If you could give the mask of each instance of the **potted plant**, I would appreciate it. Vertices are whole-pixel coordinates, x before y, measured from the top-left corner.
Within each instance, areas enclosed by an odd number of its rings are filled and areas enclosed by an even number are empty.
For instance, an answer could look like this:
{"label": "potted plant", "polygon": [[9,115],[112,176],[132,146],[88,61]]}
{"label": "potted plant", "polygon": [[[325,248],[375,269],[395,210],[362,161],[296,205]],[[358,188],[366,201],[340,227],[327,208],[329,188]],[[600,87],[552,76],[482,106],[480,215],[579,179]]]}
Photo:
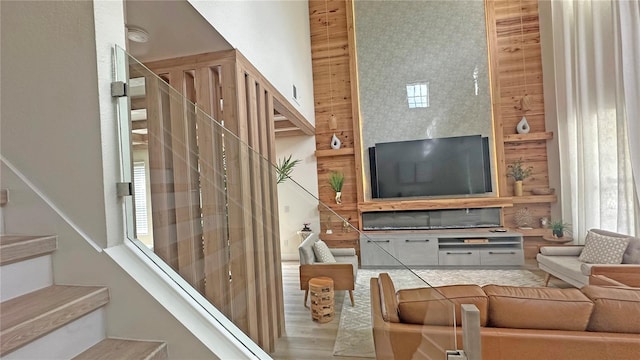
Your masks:
{"label": "potted plant", "polygon": [[515,181],[514,186],[514,196],[523,196],[522,187],[522,181],[531,175],[533,168],[531,166],[524,168],[522,158],[521,158],[517,160],[512,164],[508,165],[507,176],[513,177]]}
{"label": "potted plant", "polygon": [[552,229],[552,233],[554,237],[560,238],[564,237],[564,232],[569,230],[570,224],[566,223],[565,223],[561,220],[557,220],[559,221],[552,221],[548,227]]}
{"label": "potted plant", "polygon": [[344,174],[340,172],[333,171],[330,175],[329,180],[331,187],[336,193],[335,200],[337,204],[341,204],[341,191],[343,186],[344,180]]}
{"label": "potted plant", "polygon": [[287,158],[280,159],[275,166],[277,174],[277,183],[279,184],[285,181],[290,175],[292,173],[293,169],[300,161],[300,159],[292,160],[292,155],[288,155],[290,156]]}

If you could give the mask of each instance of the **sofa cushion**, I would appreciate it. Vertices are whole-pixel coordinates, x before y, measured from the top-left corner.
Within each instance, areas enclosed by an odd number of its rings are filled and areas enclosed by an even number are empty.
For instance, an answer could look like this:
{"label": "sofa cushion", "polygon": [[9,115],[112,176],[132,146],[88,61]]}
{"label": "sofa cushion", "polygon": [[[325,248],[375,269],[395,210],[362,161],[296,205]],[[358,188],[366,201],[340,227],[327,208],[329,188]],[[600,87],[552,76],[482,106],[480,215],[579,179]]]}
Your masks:
{"label": "sofa cushion", "polygon": [[623,256],[622,264],[640,264],[640,238],[636,237],[630,237],[628,246]]}
{"label": "sofa cushion", "polygon": [[539,253],[536,258],[540,268],[563,280],[568,282],[576,286],[582,286],[588,283],[588,276],[585,276],[581,271],[581,267],[584,263],[580,262],[577,256],[546,256]]}
{"label": "sofa cushion", "polygon": [[405,323],[428,325],[453,326],[453,319],[452,308],[455,303],[456,321],[456,326],[461,325],[461,304],[474,304],[479,309],[481,326],[485,326],[487,322],[487,308],[488,304],[486,295],[478,285],[452,285],[450,286],[432,287],[401,290],[397,291],[398,312],[400,320]]}
{"label": "sofa cushion", "polygon": [[584,286],[581,291],[596,304],[587,328],[588,331],[622,333],[631,333],[640,334],[640,288],[614,287],[590,286]]}
{"label": "sofa cushion", "polygon": [[625,238],[629,238],[629,243],[623,257],[622,264],[640,264],[640,238],[618,233],[608,231],[599,229],[590,229],[594,232],[603,235],[614,237]]}
{"label": "sofa cushion", "polygon": [[585,239],[585,245],[583,250],[579,257],[580,261],[588,263],[603,264],[621,264],[623,257],[629,243],[629,239],[625,237],[617,237],[600,234],[593,231],[589,231]]}
{"label": "sofa cushion", "polygon": [[562,330],[584,331],[587,327],[594,305],[580,290],[573,288],[562,289],[487,285],[482,288],[489,298],[488,326],[507,328]]}
{"label": "sofa cushion", "polygon": [[313,247],[313,251],[318,262],[325,263],[337,263],[333,255],[328,247],[324,241],[319,240],[314,243]]}

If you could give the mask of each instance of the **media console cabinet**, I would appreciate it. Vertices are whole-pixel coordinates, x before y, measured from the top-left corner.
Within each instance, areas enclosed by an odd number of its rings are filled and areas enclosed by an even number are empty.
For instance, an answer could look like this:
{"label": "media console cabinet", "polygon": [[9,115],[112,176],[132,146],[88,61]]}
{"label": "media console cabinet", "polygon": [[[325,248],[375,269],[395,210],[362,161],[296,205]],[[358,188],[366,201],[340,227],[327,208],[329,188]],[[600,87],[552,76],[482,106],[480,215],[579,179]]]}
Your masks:
{"label": "media console cabinet", "polygon": [[361,263],[363,267],[401,267],[400,263],[410,266],[519,266],[524,264],[523,237],[521,233],[513,232],[492,232],[488,229],[464,229],[462,230],[394,231],[372,231],[363,233],[360,237]]}

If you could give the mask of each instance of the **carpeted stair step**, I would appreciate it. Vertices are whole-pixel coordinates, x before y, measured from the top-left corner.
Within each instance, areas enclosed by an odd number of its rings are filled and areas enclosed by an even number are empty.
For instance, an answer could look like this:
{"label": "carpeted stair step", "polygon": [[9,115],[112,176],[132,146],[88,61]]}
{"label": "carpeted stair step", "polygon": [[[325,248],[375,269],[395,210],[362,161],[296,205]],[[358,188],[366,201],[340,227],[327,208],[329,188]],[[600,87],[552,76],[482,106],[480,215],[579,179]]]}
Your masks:
{"label": "carpeted stair step", "polygon": [[5,265],[51,253],[57,249],[57,236],[41,236],[19,235],[0,235],[0,265]]}
{"label": "carpeted stair step", "polygon": [[122,339],[105,339],[72,359],[74,360],[101,360],[124,359],[149,360],[164,360],[168,359],[167,348],[164,342],[130,340]]}
{"label": "carpeted stair step", "polygon": [[103,287],[54,285],[0,303],[0,357],[16,349],[99,308],[108,303],[109,299],[109,293],[107,288]]}

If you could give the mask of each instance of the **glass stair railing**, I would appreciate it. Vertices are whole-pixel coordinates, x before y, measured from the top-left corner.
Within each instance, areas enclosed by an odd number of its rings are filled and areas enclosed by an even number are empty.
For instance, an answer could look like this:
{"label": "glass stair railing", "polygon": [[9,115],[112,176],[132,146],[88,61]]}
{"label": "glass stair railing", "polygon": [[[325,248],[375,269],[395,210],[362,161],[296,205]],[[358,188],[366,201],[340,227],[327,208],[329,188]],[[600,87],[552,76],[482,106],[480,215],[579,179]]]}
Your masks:
{"label": "glass stair railing", "polygon": [[[332,249],[337,263],[317,264],[313,245],[300,251],[309,259],[294,263],[281,261],[281,224],[287,221],[287,214],[304,214],[317,229],[319,213],[331,213],[336,222],[344,223],[341,232],[359,231],[296,182],[295,174],[278,185],[273,132],[273,109],[259,86],[240,73],[233,73],[233,84],[223,81],[235,68],[222,65],[208,68],[204,85],[189,69],[168,75],[180,77],[181,91],[177,91],[161,78],[120,48],[116,48],[116,79],[127,84],[128,97],[118,99],[123,181],[132,183],[133,195],[126,198],[126,215],[129,240],[146,256],[169,266],[177,284],[187,282],[235,325],[227,328],[232,335],[242,333],[275,358],[303,358],[321,347],[326,355],[371,356],[400,359],[411,354],[417,358],[446,359],[446,351],[460,348],[460,318],[453,303],[410,268],[402,264],[374,240],[374,251],[389,267],[381,269],[358,269],[357,249]],[[434,310],[416,316],[433,325],[426,331],[396,332],[398,296],[428,297]],[[188,99],[197,91],[207,92],[209,103],[197,105]],[[283,195],[288,199],[286,212],[277,204]],[[332,340],[318,346],[320,332]],[[228,91],[234,83],[245,91]],[[244,97],[245,101],[230,99],[234,96]],[[321,280],[328,277],[331,287]],[[395,294],[400,289],[415,289]],[[305,289],[311,301],[307,305]],[[339,242],[332,242],[332,247],[339,247]],[[257,94],[258,101],[249,101]]]}

